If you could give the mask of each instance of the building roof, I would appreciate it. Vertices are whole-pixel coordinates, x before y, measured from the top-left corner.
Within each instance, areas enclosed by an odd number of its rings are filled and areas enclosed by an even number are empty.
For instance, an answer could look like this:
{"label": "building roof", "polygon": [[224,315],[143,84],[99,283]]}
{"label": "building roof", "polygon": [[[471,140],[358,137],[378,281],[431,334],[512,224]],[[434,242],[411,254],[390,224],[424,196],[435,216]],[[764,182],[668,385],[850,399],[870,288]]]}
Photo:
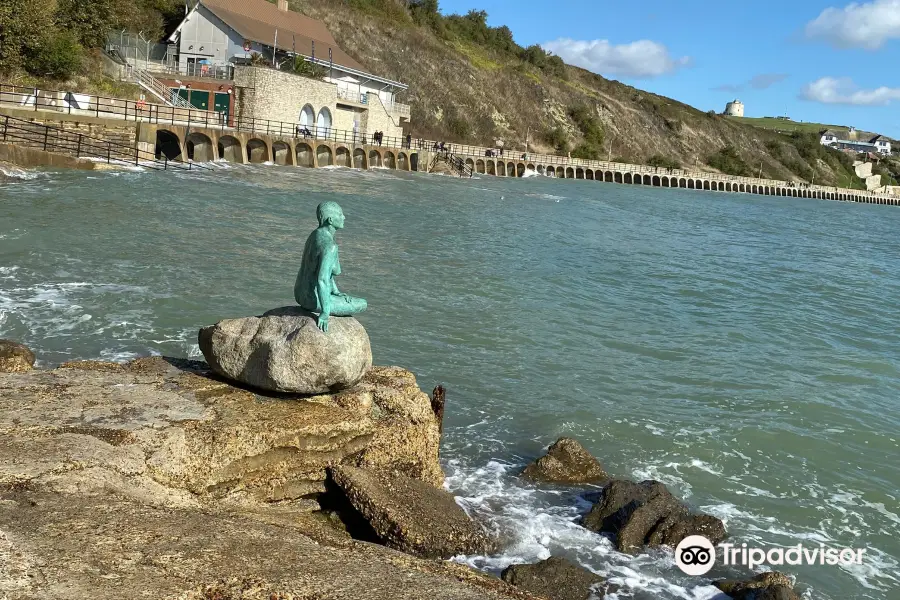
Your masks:
{"label": "building roof", "polygon": [[820,135],[825,136],[833,136],[837,138],[838,134],[836,131],[829,129],[825,129],[827,130],[822,131]]}
{"label": "building roof", "polygon": [[882,141],[889,142],[890,140],[884,136],[880,135],[877,135],[870,139],[870,143],[875,143],[878,141]]}
{"label": "building roof", "polygon": [[299,54],[311,56],[314,41],[316,59],[328,60],[328,50],[332,50],[332,59],[335,65],[343,66],[359,71],[366,71],[362,66],[339,47],[323,22],[316,20],[293,11],[282,11],[266,0],[200,0],[200,4],[204,6],[244,38],[256,42],[275,47],[275,34],[277,29],[277,48],[284,51],[295,51]]}

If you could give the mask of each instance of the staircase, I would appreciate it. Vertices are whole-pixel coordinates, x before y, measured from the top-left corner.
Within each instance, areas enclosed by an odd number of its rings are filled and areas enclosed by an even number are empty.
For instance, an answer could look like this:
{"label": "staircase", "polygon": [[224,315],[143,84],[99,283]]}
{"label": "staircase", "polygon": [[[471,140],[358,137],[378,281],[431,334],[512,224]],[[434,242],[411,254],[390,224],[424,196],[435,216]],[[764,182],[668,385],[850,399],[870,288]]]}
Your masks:
{"label": "staircase", "polygon": [[129,73],[133,81],[152,94],[161,100],[167,105],[182,108],[192,108],[190,104],[183,98],[153,76],[149,71],[142,69],[129,68]]}
{"label": "staircase", "polygon": [[473,175],[473,169],[466,164],[464,159],[449,152],[444,152],[435,155],[429,167],[429,172],[433,171],[438,163],[443,163],[448,167],[450,171],[460,177],[467,177],[471,178]]}

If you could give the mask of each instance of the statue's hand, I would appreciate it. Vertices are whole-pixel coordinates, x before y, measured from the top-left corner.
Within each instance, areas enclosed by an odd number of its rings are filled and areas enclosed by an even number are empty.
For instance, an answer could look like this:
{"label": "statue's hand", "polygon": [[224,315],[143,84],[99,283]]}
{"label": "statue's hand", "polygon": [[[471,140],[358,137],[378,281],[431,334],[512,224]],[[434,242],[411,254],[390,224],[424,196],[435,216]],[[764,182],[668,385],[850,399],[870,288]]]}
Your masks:
{"label": "statue's hand", "polygon": [[318,317],[317,323],[320,330],[327,333],[328,329],[328,323],[329,317],[325,314],[320,314]]}

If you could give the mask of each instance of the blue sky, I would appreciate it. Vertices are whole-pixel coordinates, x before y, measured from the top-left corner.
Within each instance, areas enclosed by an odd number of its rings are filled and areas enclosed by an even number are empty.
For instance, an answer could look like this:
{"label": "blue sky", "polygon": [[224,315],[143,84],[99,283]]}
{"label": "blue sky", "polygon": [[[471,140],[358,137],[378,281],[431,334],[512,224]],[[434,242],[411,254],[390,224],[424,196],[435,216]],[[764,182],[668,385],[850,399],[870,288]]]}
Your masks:
{"label": "blue sky", "polygon": [[788,115],[795,120],[853,126],[900,139],[900,0],[746,0],[734,3],[711,0],[640,0],[629,2],[602,0],[555,0],[548,2],[497,0],[439,0],[443,13],[464,13],[473,8],[489,12],[489,25],[509,25],[519,45],[541,44],[569,62],[636,87],[673,98],[704,110],[723,111],[726,102],[737,97],[746,105],[746,116]]}

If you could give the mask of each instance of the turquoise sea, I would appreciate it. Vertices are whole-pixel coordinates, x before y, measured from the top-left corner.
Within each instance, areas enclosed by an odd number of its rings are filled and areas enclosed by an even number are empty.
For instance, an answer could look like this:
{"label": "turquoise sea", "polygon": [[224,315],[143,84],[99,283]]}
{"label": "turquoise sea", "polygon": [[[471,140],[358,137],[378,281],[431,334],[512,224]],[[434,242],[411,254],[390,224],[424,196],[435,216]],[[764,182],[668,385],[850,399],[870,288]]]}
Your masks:
{"label": "turquoise sea", "polygon": [[577,437],[615,476],[662,481],[694,508],[722,517],[732,539],[765,548],[797,545],[866,548],[862,566],[783,566],[809,600],[895,600],[900,591],[900,209],[882,206],[640,187],[546,178],[464,180],[388,171],[221,165],[209,173],[49,172],[0,184],[0,336],[28,343],[45,367],[72,359],[124,359],[151,354],[199,357],[195,335],[200,326],[289,304],[305,237],[315,225],[315,206],[336,199],[348,217],[341,234],[342,291],[367,298],[370,310],[359,317],[371,336],[376,364],[398,364],[415,371],[424,390],[444,384],[448,403],[442,454],[449,486],[467,509],[501,534],[507,544],[501,556],[457,558],[488,571],[561,553],[608,577],[621,588],[613,598],[717,598],[709,579],[735,573],[719,566],[707,577],[684,576],[664,550],[633,557],[617,554],[609,540],[578,527],[577,518],[588,508],[579,489],[536,487],[516,477],[521,468],[561,435]]}

